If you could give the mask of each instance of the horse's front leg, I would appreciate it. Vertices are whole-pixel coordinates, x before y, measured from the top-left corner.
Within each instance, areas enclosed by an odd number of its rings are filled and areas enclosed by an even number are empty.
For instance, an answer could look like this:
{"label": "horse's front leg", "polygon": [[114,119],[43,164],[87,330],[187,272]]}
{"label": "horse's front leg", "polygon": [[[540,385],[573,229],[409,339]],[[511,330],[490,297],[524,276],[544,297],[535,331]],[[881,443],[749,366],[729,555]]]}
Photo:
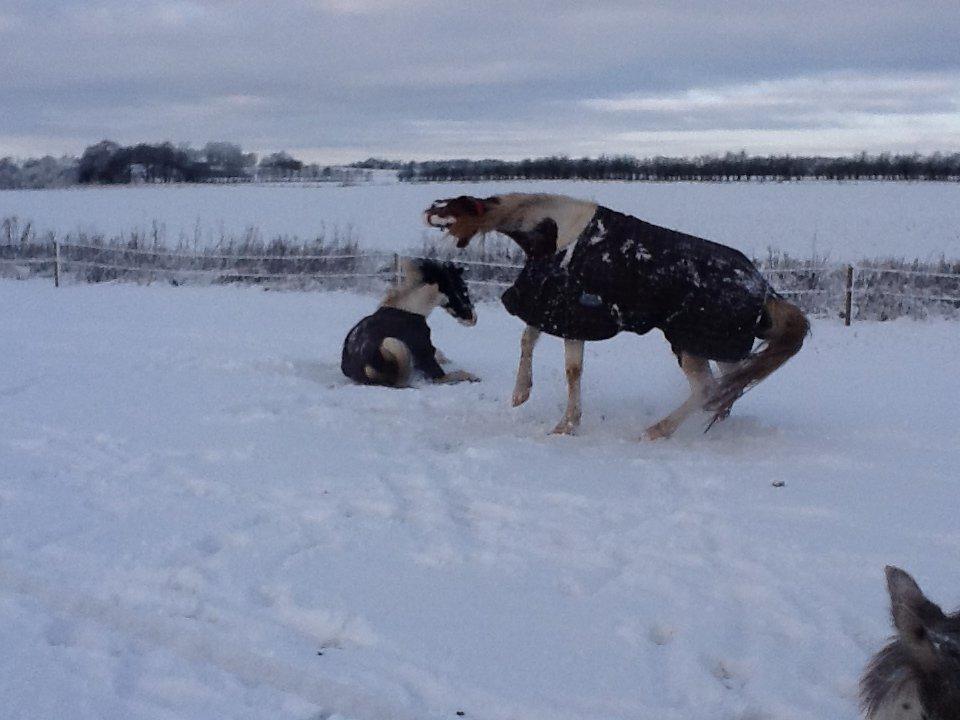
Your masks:
{"label": "horse's front leg", "polygon": [[581,415],[581,382],[584,348],[584,341],[566,339],[564,344],[565,356],[565,372],[567,381],[568,399],[566,411],[563,417],[553,430],[552,434],[573,434],[579,426]]}
{"label": "horse's front leg", "polygon": [[521,339],[521,353],[512,400],[512,405],[516,407],[526,402],[529,398],[532,385],[532,365],[533,351],[542,331],[529,325],[524,329]]}

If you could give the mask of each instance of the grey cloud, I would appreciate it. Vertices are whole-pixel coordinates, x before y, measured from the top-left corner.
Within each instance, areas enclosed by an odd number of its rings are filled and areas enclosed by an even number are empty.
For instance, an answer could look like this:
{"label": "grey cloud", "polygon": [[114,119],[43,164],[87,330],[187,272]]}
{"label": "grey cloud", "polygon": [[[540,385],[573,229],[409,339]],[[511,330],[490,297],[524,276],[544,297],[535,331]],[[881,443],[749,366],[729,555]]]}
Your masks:
{"label": "grey cloud", "polygon": [[[650,2],[442,2],[438,0],[280,0],[270,3],[245,1],[38,1],[0,4],[0,93],[0,154],[29,145],[29,138],[94,141],[107,136],[121,141],[233,139],[253,149],[285,149],[333,156],[348,151],[399,156],[519,156],[543,152],[638,151],[637,132],[781,130],[785,151],[790,149],[789,129],[850,128],[855,115],[946,114],[957,111],[948,93],[940,96],[929,86],[933,77],[953,88],[960,71],[960,21],[953,2],[925,2],[913,7],[893,2],[716,3],[703,1],[669,5]],[[774,88],[766,106],[751,105],[732,89],[763,86]],[[823,90],[823,78],[860,77],[855,94]],[[894,145],[904,139],[872,131],[863,140]],[[930,129],[927,141],[949,150],[948,120],[939,141]],[[718,102],[696,102],[695,94],[715,93]],[[750,135],[716,135],[717,144]]]}

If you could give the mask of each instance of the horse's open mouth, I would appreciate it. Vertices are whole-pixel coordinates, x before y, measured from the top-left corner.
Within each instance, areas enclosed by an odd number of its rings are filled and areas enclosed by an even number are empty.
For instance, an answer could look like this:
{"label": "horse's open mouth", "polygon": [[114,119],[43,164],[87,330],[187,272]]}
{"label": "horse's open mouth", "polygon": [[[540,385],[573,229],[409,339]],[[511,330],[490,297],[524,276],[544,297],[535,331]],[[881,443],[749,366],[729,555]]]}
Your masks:
{"label": "horse's open mouth", "polygon": [[456,217],[444,216],[432,212],[433,208],[432,208],[424,212],[425,223],[429,226],[441,229],[445,229],[456,222]]}
{"label": "horse's open mouth", "polygon": [[457,222],[457,218],[453,217],[436,215],[429,210],[425,212],[425,221],[428,226],[445,231],[456,239],[456,246],[460,249],[467,247],[471,238],[462,239],[451,232],[451,227]]}

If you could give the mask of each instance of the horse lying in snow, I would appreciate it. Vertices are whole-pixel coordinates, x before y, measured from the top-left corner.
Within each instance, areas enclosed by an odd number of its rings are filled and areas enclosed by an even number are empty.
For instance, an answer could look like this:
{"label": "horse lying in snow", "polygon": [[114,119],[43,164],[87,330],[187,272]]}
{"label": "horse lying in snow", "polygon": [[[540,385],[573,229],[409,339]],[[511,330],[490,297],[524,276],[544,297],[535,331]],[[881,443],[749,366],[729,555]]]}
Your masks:
{"label": "horse lying in snow", "polygon": [[887,584],[891,602],[892,617],[897,633],[891,642],[871,659],[860,681],[861,704],[868,720],[960,720],[960,612],[948,616],[935,604],[926,598],[912,577],[901,569],[887,566],[886,571]]}
{"label": "horse lying in snow", "polygon": [[[658,327],[670,342],[690,385],[691,395],[681,406],[645,431],[649,439],[669,437],[694,410],[705,409],[714,413],[711,423],[726,416],[734,402],[748,389],[770,374],[799,350],[810,327],[801,310],[776,294],[747,257],[732,248],[651,224],[590,202],[557,195],[516,193],[484,198],[465,196],[437,201],[425,211],[426,224],[446,230],[463,249],[477,233],[499,231],[514,240],[527,255],[523,270],[501,299],[508,311],[528,323],[521,340],[521,355],[513,397],[515,407],[528,399],[532,383],[532,352],[541,332],[564,338],[568,401],[566,410],[554,433],[573,433],[581,417],[580,389],[584,341],[608,339],[624,329],[641,335]],[[719,380],[713,376],[708,360],[718,361],[723,372]],[[767,342],[758,352],[751,352],[757,337]]]}
{"label": "horse lying in snow", "polygon": [[451,263],[442,263],[431,260],[407,261],[403,263],[404,279],[400,287],[390,290],[376,312],[364,318],[353,327],[345,338],[342,352],[341,369],[346,376],[358,383],[403,387],[408,385],[415,374],[419,374],[434,382],[446,383],[479,380],[476,376],[464,371],[445,372],[441,365],[447,359],[432,345],[430,329],[425,319],[436,306],[442,307],[462,324],[471,326],[476,323],[476,315],[460,268]]}

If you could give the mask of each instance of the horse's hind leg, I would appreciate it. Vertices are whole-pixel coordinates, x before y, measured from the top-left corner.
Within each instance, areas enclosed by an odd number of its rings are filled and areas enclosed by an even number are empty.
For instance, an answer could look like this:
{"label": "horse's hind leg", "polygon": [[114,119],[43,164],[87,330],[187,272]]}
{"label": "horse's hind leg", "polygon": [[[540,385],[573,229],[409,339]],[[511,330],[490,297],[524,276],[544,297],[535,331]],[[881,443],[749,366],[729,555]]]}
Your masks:
{"label": "horse's hind leg", "polygon": [[555,434],[573,434],[579,425],[581,417],[581,398],[580,389],[583,363],[584,341],[567,339],[564,344],[565,354],[565,371],[568,389],[568,401],[565,413],[561,420],[551,432]]}
{"label": "horse's hind leg", "polygon": [[687,400],[678,408],[655,424],[646,429],[644,436],[647,440],[652,440],[670,437],[684,420],[693,412],[701,409],[704,401],[713,387],[714,381],[708,360],[684,353],[680,357],[681,366],[690,386],[691,393]]}
{"label": "horse's hind leg", "polygon": [[529,325],[524,329],[521,339],[521,352],[519,365],[516,378],[515,386],[512,397],[512,403],[514,407],[521,405],[529,399],[532,383],[532,363],[533,351],[542,331],[538,329]]}

